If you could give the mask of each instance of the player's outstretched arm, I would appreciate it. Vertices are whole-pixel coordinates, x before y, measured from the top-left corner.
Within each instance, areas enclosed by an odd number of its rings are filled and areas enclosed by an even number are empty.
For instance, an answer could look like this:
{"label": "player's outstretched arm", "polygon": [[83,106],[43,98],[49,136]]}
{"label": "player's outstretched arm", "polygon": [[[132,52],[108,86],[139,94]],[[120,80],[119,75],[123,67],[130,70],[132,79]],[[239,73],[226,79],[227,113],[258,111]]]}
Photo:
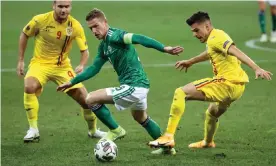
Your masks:
{"label": "player's outstretched arm", "polygon": [[87,68],[81,73],[79,74],[75,77],[69,82],[63,84],[57,87],[57,91],[63,91],[77,84],[95,76],[99,72],[106,61],[101,58],[102,57],[97,56],[94,61],[94,63]]}
{"label": "player's outstretched arm", "polygon": [[89,54],[88,47],[85,35],[84,30],[80,23],[78,21],[78,25],[76,25],[76,31],[78,32],[75,38],[77,44],[80,50],[81,54],[81,59],[79,65],[75,68],[75,72],[78,73],[82,72],[85,66],[86,65],[89,58]]}
{"label": "player's outstretched arm", "polygon": [[24,76],[24,55],[27,45],[28,40],[28,36],[23,32],[22,32],[19,39],[19,49],[18,60],[17,71],[17,75],[20,77]]}
{"label": "player's outstretched arm", "polygon": [[161,52],[165,52],[170,54],[173,55],[177,55],[183,52],[183,48],[179,46],[173,47],[168,46],[164,46],[163,44],[156,40],[146,36],[137,34],[129,33],[128,33],[124,35],[123,39],[125,44],[140,44],[144,46],[145,47],[149,48],[153,48]]}
{"label": "player's outstretched arm", "polygon": [[249,57],[235,46],[236,45],[231,45],[228,50],[228,53],[231,55],[236,57],[242,62],[251,68],[255,71],[255,77],[256,75],[255,79],[258,79],[260,77],[264,79],[270,80],[272,79],[271,76],[273,75],[272,73],[261,68]]}
{"label": "player's outstretched arm", "polygon": [[187,72],[188,68],[192,66],[194,64],[208,60],[209,60],[209,55],[208,57],[207,51],[202,52],[200,55],[199,55],[188,60],[184,60],[176,62],[175,67],[176,69],[180,69],[180,71],[184,69],[185,67],[185,72]]}

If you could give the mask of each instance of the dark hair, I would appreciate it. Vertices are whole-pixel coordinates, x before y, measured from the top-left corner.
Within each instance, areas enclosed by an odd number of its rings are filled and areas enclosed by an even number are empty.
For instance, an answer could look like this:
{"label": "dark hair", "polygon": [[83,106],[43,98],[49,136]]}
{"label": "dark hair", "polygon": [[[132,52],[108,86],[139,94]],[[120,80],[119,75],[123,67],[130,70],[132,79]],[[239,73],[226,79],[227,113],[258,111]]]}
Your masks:
{"label": "dark hair", "polygon": [[189,18],[186,20],[186,23],[190,26],[195,23],[199,23],[203,22],[207,20],[210,20],[210,18],[207,12],[204,12],[200,11],[196,13],[195,13]]}
{"label": "dark hair", "polygon": [[91,19],[98,18],[102,18],[106,19],[105,14],[99,9],[95,8],[89,12],[86,17],[86,21],[93,20]]}

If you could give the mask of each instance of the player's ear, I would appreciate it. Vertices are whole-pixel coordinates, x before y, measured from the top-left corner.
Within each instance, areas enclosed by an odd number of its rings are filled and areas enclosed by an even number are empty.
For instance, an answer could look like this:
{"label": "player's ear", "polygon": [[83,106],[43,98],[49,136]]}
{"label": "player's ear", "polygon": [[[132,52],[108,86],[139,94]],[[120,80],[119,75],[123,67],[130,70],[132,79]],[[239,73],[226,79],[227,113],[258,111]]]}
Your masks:
{"label": "player's ear", "polygon": [[210,29],[210,25],[208,21],[207,20],[204,24],[206,29],[207,29],[208,32]]}
{"label": "player's ear", "polygon": [[53,7],[52,5],[53,9],[54,10],[55,10],[56,2],[56,0],[53,1]]}

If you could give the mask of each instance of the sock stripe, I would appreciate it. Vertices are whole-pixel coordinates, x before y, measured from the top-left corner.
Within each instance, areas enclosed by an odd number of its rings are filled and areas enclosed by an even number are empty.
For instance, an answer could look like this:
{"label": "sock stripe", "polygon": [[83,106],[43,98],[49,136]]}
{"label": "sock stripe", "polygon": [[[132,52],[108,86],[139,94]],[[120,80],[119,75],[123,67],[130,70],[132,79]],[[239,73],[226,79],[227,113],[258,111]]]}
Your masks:
{"label": "sock stripe", "polygon": [[93,112],[98,110],[104,105],[102,104],[93,104],[95,105],[91,105],[90,108]]}
{"label": "sock stripe", "polygon": [[149,115],[146,120],[144,122],[140,123],[144,128],[148,123],[149,123],[150,119]]}

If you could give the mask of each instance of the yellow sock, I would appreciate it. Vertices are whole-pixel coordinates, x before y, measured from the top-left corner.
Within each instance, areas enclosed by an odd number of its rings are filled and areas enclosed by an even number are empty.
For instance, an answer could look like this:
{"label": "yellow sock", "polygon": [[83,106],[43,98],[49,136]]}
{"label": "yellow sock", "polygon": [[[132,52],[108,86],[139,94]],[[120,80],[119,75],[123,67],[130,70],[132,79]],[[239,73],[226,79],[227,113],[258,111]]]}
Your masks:
{"label": "yellow sock", "polygon": [[35,94],[30,94],[24,93],[24,107],[26,111],[27,117],[29,122],[29,126],[33,128],[38,129],[37,124],[38,117],[38,113],[39,105],[37,97]]}
{"label": "yellow sock", "polygon": [[204,140],[208,143],[212,142],[214,140],[214,136],[219,125],[219,123],[218,118],[217,118],[210,114],[211,113],[207,110],[205,114],[206,114],[205,123],[204,131],[205,130],[204,136]]}
{"label": "yellow sock", "polygon": [[177,127],[181,118],[182,114],[184,113],[185,107],[185,98],[186,94],[184,92],[181,88],[179,88],[175,90],[175,92],[173,100],[170,111],[170,115],[166,132],[167,133],[174,135]]}
{"label": "yellow sock", "polygon": [[95,114],[89,109],[82,109],[83,111],[83,115],[85,120],[86,120],[88,127],[89,132],[93,133],[91,134],[95,133],[97,128],[96,129],[97,122],[97,118]]}

